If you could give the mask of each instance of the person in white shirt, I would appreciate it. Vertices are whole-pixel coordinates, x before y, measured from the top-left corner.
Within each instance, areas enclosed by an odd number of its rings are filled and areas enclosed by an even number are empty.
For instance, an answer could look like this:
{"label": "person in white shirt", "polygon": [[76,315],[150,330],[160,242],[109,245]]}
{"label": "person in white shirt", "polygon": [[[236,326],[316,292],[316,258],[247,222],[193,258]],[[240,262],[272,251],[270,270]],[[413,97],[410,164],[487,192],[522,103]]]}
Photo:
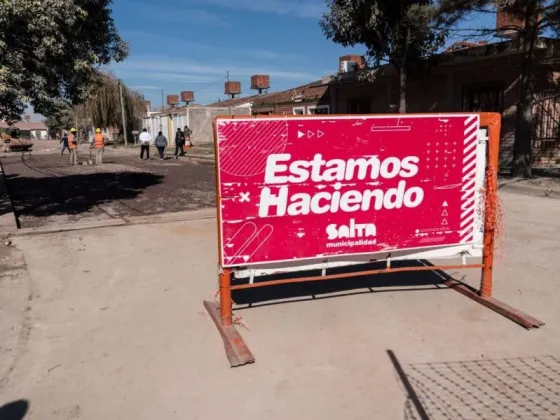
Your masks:
{"label": "person in white shirt", "polygon": [[152,135],[146,131],[148,130],[144,128],[142,133],[140,134],[139,139],[141,147],[141,151],[139,159],[144,161],[144,154],[146,151],[147,159],[148,161],[150,158],[149,153],[150,143],[152,140]]}

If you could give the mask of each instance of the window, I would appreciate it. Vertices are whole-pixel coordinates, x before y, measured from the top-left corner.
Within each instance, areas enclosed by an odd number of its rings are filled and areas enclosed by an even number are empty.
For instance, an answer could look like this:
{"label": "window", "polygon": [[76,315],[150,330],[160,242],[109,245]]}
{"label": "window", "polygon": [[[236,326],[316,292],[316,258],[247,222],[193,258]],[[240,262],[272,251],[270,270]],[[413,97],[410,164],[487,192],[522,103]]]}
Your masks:
{"label": "window", "polygon": [[348,100],[347,107],[347,114],[366,114],[371,112],[371,100],[368,96],[363,98],[356,98]]}
{"label": "window", "polygon": [[305,107],[294,107],[293,110],[293,114],[296,115],[304,115],[305,113]]}
{"label": "window", "polygon": [[503,87],[494,85],[486,86],[479,86],[465,87],[463,90],[463,111],[470,112],[502,112],[503,110],[504,91]]}
{"label": "window", "polygon": [[317,114],[317,115],[324,114],[329,114],[330,109],[330,105],[318,105],[316,106],[309,106],[308,109],[308,114],[314,115]]}

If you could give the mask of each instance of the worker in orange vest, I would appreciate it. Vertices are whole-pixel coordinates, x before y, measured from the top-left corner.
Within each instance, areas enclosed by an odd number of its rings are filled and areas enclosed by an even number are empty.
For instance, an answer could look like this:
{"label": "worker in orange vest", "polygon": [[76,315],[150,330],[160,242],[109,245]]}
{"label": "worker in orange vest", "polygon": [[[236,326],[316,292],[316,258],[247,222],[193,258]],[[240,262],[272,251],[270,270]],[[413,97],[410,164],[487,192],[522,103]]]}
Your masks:
{"label": "worker in orange vest", "polygon": [[77,135],[76,137],[77,132],[76,128],[71,128],[70,133],[68,137],[68,145],[70,153],[70,165],[77,165],[78,161],[78,142]]}
{"label": "worker in orange vest", "polygon": [[103,163],[103,156],[105,143],[104,134],[102,133],[100,128],[96,128],[96,133],[94,137],[94,146],[96,150],[96,164],[98,165],[102,165]]}

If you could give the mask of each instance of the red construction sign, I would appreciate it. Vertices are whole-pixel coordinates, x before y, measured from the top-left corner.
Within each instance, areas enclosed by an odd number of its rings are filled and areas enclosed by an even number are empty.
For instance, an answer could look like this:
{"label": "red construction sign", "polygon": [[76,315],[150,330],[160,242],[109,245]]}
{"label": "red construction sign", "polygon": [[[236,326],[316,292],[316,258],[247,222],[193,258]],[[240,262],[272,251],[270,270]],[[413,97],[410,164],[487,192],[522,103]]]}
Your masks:
{"label": "red construction sign", "polygon": [[218,118],[216,122],[221,241],[220,248],[223,267],[247,266],[257,264],[417,249],[473,243],[477,216],[475,182],[479,121],[479,115],[431,115],[397,116],[346,116],[246,118]]}

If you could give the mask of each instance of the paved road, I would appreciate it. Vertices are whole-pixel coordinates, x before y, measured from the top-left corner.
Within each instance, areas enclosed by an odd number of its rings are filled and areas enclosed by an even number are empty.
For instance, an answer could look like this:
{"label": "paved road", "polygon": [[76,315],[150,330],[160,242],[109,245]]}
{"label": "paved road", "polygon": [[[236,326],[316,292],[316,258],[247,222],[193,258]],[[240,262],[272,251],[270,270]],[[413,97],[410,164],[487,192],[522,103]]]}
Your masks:
{"label": "paved road", "polygon": [[[148,162],[139,160],[134,152],[107,148],[105,160],[106,164],[101,167],[86,165],[68,166],[68,156],[60,156],[57,148],[50,148],[38,153],[8,156],[2,159],[9,189],[22,227],[48,226],[86,221],[143,216],[211,207],[215,207],[214,180],[214,170],[212,165],[180,160],[167,160],[162,162],[154,158]],[[80,150],[80,160],[85,163],[89,158],[89,149],[83,145]]]}
{"label": "paved road", "polygon": [[[350,280],[267,289],[258,294],[233,297],[238,303],[252,301],[254,307],[237,311],[251,330],[240,330],[257,359],[256,364],[232,370],[227,363],[221,339],[202,306],[202,300],[211,298],[217,289],[215,220],[88,230],[14,238],[14,246],[24,252],[28,274],[15,273],[0,280],[0,297],[10,298],[11,317],[0,313],[1,339],[0,405],[27,399],[29,420],[213,419],[276,420],[294,419],[351,420],[454,419],[560,419],[560,257],[560,200],[503,193],[506,233],[501,259],[495,267],[496,297],[548,323],[540,330],[528,331],[453,291],[434,287],[438,278],[430,273],[386,275],[359,282]],[[480,273],[457,271],[452,275],[477,285]],[[8,255],[4,264],[21,265],[21,259]],[[281,296],[298,301],[287,303],[267,300]],[[405,376],[399,376],[395,362],[401,366]]]}

